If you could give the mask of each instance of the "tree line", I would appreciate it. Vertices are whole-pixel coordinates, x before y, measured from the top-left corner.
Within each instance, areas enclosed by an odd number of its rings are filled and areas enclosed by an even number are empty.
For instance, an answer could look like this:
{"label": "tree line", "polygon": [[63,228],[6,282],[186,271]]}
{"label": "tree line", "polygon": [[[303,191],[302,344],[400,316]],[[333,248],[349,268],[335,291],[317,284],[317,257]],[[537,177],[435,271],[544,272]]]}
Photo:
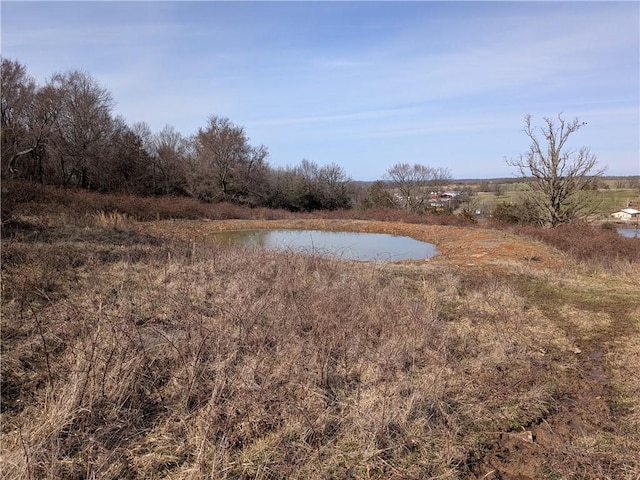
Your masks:
{"label": "tree line", "polygon": [[[383,177],[362,192],[339,164],[319,165],[303,158],[299,165],[277,168],[268,165],[268,147],[252,144],[243,127],[224,117],[210,115],[206,125],[187,137],[168,124],[160,132],[152,132],[147,122],[139,122],[129,125],[123,117],[114,115],[114,100],[111,93],[86,72],[77,70],[54,74],[42,85],[38,85],[20,62],[3,58],[1,68],[1,178],[20,178],[47,184],[70,186],[104,192],[119,192],[143,195],[183,195],[209,202],[231,202],[252,207],[259,206],[300,211],[348,209],[357,206],[364,208],[401,208],[416,212],[428,211],[432,192],[437,192],[452,179],[449,170],[417,164],[397,163],[388,169]],[[529,152],[507,161],[528,182],[529,190],[520,204],[503,206],[509,217],[546,226],[555,226],[587,214],[593,202],[583,194],[603,173],[587,146],[577,150],[567,147],[568,138],[586,124],[576,119],[569,122],[561,114],[556,118],[544,117],[542,127],[533,126],[530,115],[525,116],[525,133],[530,143]]]}
{"label": "tree line", "polygon": [[77,187],[102,192],[118,192],[142,195],[184,195],[210,202],[226,201],[249,206],[263,206],[300,211],[348,208],[353,204],[353,181],[340,166],[334,163],[321,166],[310,160],[302,160],[299,165],[275,169],[268,164],[269,151],[266,146],[252,144],[243,127],[235,124],[229,119],[214,115],[192,135],[185,136],[169,125],[154,133],[146,122],[129,123],[121,116],[114,115],[114,100],[111,93],[86,72],[77,70],[54,74],[41,86],[28,74],[26,67],[17,61],[2,58],[1,70],[1,179],[18,178],[48,184]]}

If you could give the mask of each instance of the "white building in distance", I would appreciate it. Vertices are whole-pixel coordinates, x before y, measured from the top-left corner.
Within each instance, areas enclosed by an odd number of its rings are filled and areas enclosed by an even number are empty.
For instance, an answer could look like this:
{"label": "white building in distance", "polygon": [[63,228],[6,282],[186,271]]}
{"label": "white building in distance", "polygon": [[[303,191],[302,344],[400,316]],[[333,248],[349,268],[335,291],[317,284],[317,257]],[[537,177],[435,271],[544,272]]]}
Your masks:
{"label": "white building in distance", "polygon": [[632,208],[626,208],[612,214],[610,215],[615,218],[622,221],[630,221],[636,219],[640,213],[640,211]]}

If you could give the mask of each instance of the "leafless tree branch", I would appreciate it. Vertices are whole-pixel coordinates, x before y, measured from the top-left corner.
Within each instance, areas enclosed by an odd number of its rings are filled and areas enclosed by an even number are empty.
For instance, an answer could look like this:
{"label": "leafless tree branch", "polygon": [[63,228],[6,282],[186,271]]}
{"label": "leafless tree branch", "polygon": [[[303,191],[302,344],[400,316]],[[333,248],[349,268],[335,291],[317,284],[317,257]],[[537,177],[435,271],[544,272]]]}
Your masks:
{"label": "leafless tree branch", "polygon": [[588,147],[582,147],[577,150],[568,147],[567,143],[570,137],[587,123],[577,120],[567,121],[560,112],[557,118],[544,117],[542,125],[537,128],[532,125],[532,119],[530,115],[525,116],[525,124],[524,131],[530,141],[529,151],[515,159],[507,160],[508,164],[516,168],[519,175],[529,179],[530,194],[529,198],[540,208],[540,223],[549,226],[555,226],[569,221],[577,216],[587,208],[588,202],[578,195],[594,177],[599,177],[604,173],[604,169],[597,169],[597,157],[591,153]]}

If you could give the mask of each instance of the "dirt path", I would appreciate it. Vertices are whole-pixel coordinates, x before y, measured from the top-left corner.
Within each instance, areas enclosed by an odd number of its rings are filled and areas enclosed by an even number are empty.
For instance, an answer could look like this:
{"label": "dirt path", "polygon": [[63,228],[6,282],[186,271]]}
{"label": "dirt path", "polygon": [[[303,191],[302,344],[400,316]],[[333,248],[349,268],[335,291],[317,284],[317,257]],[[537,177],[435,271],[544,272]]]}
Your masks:
{"label": "dirt path", "polygon": [[[540,473],[561,463],[564,469],[575,472],[575,478],[612,478],[597,474],[597,466],[589,464],[591,460],[584,452],[592,449],[594,457],[607,458],[606,449],[614,450],[617,442],[621,451],[637,448],[639,439],[636,431],[624,423],[625,410],[637,408],[637,399],[629,401],[629,384],[625,380],[636,378],[640,369],[640,360],[636,357],[629,357],[629,352],[640,350],[640,308],[628,300],[638,294],[637,285],[630,279],[618,279],[612,287],[610,278],[590,278],[574,273],[563,276],[563,284],[560,288],[550,285],[539,291],[531,289],[528,294],[532,304],[541,305],[546,315],[554,319],[576,346],[570,351],[564,352],[565,357],[575,356],[578,365],[564,378],[564,393],[550,413],[538,422],[527,426],[520,432],[499,433],[480,462],[474,465],[472,479],[540,479]],[[626,463],[624,456],[610,455],[609,462],[617,464],[621,478],[640,479],[640,465],[633,461]],[[526,297],[525,288],[519,288]],[[626,435],[630,443],[625,444]],[[543,303],[541,297],[547,297]]]}

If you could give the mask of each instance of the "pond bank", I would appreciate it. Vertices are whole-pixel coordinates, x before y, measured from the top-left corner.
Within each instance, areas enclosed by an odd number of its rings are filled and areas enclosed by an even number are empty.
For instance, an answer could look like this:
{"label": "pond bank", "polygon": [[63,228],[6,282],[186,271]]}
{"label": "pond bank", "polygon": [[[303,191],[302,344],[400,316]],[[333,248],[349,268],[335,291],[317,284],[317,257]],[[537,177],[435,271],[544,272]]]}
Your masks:
{"label": "pond bank", "polygon": [[136,223],[136,229],[147,234],[163,237],[177,237],[197,242],[209,242],[213,233],[228,230],[267,229],[292,229],[379,233],[408,236],[417,240],[434,244],[442,254],[430,259],[414,261],[404,261],[404,263],[447,262],[462,267],[474,267],[508,269],[519,266],[531,266],[542,269],[559,269],[563,267],[563,255],[556,250],[535,240],[501,231],[471,227],[411,224],[395,222],[352,220],[296,219],[294,220],[166,220]]}

